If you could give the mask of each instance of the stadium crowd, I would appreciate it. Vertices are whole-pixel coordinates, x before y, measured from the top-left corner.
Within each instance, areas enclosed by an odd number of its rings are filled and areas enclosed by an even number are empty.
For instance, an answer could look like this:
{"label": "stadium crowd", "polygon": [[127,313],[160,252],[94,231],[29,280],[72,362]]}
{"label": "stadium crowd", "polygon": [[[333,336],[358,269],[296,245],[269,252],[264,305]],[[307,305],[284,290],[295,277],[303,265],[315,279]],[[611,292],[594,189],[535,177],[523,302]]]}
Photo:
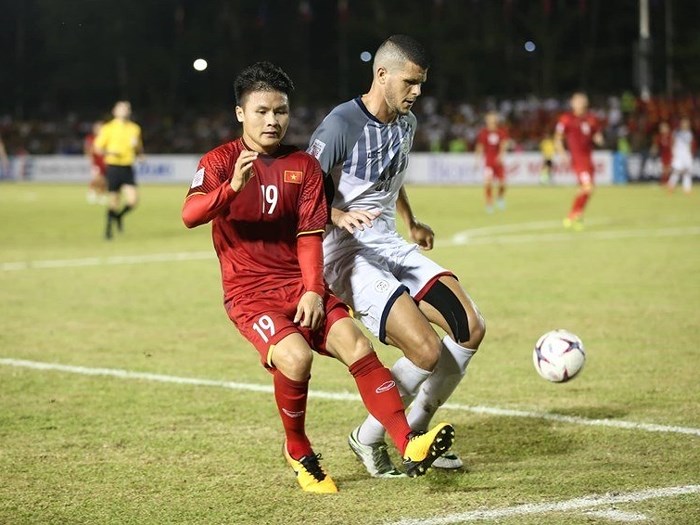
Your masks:
{"label": "stadium crowd", "polygon": [[[486,111],[498,111],[509,130],[513,151],[536,151],[543,137],[552,132],[558,115],[566,109],[566,98],[527,98],[498,100],[486,99],[477,104],[465,102],[442,103],[426,95],[414,109],[419,123],[413,151],[472,151]],[[592,109],[604,124],[604,134],[607,148],[636,152],[648,152],[659,123],[666,119],[673,127],[682,116],[689,116],[695,133],[700,132],[700,94],[687,95],[671,100],[658,96],[646,102],[628,92],[620,96],[592,97]],[[134,110],[135,119],[142,127],[147,153],[179,153],[200,154],[238,135],[238,128],[233,121],[233,112],[220,111],[207,114],[185,111],[177,116],[152,113],[136,106]],[[0,117],[0,133],[9,155],[60,154],[82,154],[84,138],[92,131],[93,118],[108,117],[104,115],[79,115],[72,112],[61,118],[16,120],[8,116]],[[308,144],[308,138],[331,107],[297,105],[292,108],[292,125],[287,135],[287,142],[301,146]]]}

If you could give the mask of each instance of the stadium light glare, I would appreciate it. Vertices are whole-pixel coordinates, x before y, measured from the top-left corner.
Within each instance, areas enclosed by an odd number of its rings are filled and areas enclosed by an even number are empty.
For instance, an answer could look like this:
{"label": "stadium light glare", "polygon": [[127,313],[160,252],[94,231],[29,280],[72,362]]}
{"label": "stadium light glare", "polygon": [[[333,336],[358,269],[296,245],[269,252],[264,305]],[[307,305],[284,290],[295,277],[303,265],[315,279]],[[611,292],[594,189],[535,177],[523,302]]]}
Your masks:
{"label": "stadium light glare", "polygon": [[535,51],[536,50],[536,46],[534,42],[529,40],[524,43],[524,48],[526,52],[530,53]]}
{"label": "stadium light glare", "polygon": [[368,62],[372,59],[372,55],[371,53],[367,51],[363,51],[360,55],[360,60],[361,58],[362,62]]}
{"label": "stadium light glare", "polygon": [[206,70],[208,66],[208,64],[206,60],[201,58],[197,58],[193,63],[193,68],[197,71],[201,71],[199,72]]}

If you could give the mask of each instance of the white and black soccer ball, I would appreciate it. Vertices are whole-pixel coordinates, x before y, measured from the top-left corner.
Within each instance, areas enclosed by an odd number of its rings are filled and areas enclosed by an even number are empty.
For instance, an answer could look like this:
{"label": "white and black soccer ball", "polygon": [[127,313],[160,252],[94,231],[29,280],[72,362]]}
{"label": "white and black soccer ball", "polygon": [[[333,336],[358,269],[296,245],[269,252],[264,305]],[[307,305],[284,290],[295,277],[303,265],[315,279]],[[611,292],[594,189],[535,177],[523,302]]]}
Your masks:
{"label": "white and black soccer ball", "polygon": [[552,382],[565,382],[570,380],[580,372],[584,365],[586,356],[584,346],[580,338],[574,334],[564,329],[557,329],[546,333],[539,338],[533,350],[533,362],[536,370],[541,377]]}

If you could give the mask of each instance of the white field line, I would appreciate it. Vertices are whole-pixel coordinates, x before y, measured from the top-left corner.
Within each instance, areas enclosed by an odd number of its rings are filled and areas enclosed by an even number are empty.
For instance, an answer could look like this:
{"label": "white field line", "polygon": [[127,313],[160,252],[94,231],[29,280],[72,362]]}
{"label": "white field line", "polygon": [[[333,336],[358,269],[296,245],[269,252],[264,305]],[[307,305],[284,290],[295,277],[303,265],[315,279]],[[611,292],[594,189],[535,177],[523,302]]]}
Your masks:
{"label": "white field line", "polygon": [[[0,365],[41,370],[65,372],[93,376],[105,376],[123,379],[131,379],[199,386],[207,386],[246,391],[272,393],[272,386],[256,384],[182,377],[107,368],[94,368],[7,358],[0,358]],[[496,407],[474,406],[448,403],[442,406],[448,410],[463,411],[498,416],[540,419],[578,425],[607,427],[650,432],[673,433],[700,436],[700,428],[682,427],[604,419],[590,419],[581,417],[560,415],[543,412],[505,409]],[[312,390],[309,395],[313,398],[329,400],[360,402],[362,398],[357,394],[346,392],[328,392]]]}
{"label": "white field line", "polygon": [[700,235],[700,226],[690,226],[688,227],[677,227],[646,229],[635,229],[600,231],[567,232],[514,235],[497,235],[486,237],[480,236],[472,237],[462,234],[457,234],[451,239],[443,241],[436,241],[436,247],[454,247],[470,245],[511,244],[549,242],[564,242],[578,240],[615,240],[631,238],[673,237],[682,236]]}
{"label": "white field line", "polygon": [[630,512],[625,512],[615,509],[607,509],[605,510],[593,510],[583,513],[587,516],[601,518],[611,521],[626,522],[646,521],[648,518],[645,514]]}
{"label": "white field line", "polygon": [[[562,229],[562,224],[561,220],[555,221],[540,221],[516,223],[497,225],[468,229],[455,233],[452,237],[452,242],[463,242],[474,237],[481,237],[487,235],[497,235],[505,233],[516,233],[530,231],[558,229]],[[609,223],[608,219],[595,219],[586,221],[587,225],[595,224],[597,225]]]}
{"label": "white field line", "polygon": [[0,263],[0,271],[13,271],[35,269],[60,268],[95,266],[138,264],[160,262],[170,262],[209,259],[214,259],[214,251],[196,251],[194,252],[181,252],[137,255],[125,256],[91,257],[74,259],[64,259],[10,262]]}
{"label": "white field line", "polygon": [[404,519],[390,524],[392,525],[444,525],[475,521],[494,520],[513,517],[561,512],[569,512],[590,509],[606,505],[613,505],[629,503],[635,503],[655,499],[674,497],[683,495],[700,493],[700,485],[688,485],[684,486],[650,489],[634,492],[618,494],[592,495],[558,502],[544,503],[530,503],[514,506],[494,509],[470,511],[462,513],[413,519]]}

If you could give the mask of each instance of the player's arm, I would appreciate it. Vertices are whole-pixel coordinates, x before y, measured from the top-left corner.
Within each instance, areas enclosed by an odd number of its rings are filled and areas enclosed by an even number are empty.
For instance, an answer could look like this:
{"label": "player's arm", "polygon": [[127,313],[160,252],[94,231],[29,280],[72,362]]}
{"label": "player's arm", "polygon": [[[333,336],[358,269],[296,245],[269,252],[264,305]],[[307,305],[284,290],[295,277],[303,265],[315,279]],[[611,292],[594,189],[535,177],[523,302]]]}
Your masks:
{"label": "player's arm", "polygon": [[308,327],[312,330],[317,330],[321,325],[325,316],[325,312],[323,300],[326,288],[323,273],[323,260],[322,237],[328,218],[326,199],[323,184],[323,175],[319,163],[311,158],[312,163],[311,169],[307,172],[309,176],[304,177],[302,190],[298,205],[297,242],[297,255],[302,275],[302,281],[305,291],[297,305],[294,321],[304,327]]}
{"label": "player's arm", "polygon": [[564,122],[560,120],[557,124],[555,129],[554,136],[554,147],[556,155],[562,155],[566,152],[564,145],[564,134],[565,126]]}
{"label": "player's arm", "polygon": [[475,144],[475,147],[474,152],[477,158],[477,159],[481,160],[481,159],[484,155],[484,146],[481,140],[481,135],[479,135]]}
{"label": "player's arm", "polygon": [[[197,173],[203,172],[200,181],[195,174],[195,180],[185,200],[182,211],[182,218],[185,225],[190,229],[207,223],[217,216],[221,211],[231,203],[253,175],[252,169],[254,160],[258,157],[258,152],[248,151],[243,151],[238,158],[234,166],[233,174],[230,180],[221,173],[224,168],[211,162],[203,161],[203,165]],[[225,182],[217,182],[224,178]]]}
{"label": "player's arm", "polygon": [[107,125],[103,125],[94,140],[92,148],[95,153],[103,157],[106,153],[105,149],[108,141],[108,134]]}
{"label": "player's arm", "polygon": [[594,134],[592,138],[594,144],[598,146],[599,147],[603,147],[605,142],[604,137],[601,131],[599,130],[594,133]]}
{"label": "player's arm", "polygon": [[501,137],[501,139],[499,144],[499,148],[498,159],[500,163],[503,163],[504,159],[510,143],[510,139],[508,135],[504,132]]}
{"label": "player's arm", "polygon": [[135,151],[136,156],[139,160],[143,160],[144,154],[144,149],[141,128],[137,125],[137,133]]}
{"label": "player's arm", "polygon": [[412,241],[419,245],[422,249],[427,250],[432,249],[434,240],[434,232],[431,227],[417,220],[414,215],[404,186],[402,186],[399,191],[396,207],[397,212],[407,226],[409,231],[409,235]]}
{"label": "player's arm", "polygon": [[325,284],[323,276],[323,265],[322,232],[311,233],[299,235],[297,239],[297,254],[302,275],[302,281],[306,291],[302,296],[297,306],[294,321],[304,327],[308,327],[312,330],[318,330],[325,317],[323,298],[325,291]]}

